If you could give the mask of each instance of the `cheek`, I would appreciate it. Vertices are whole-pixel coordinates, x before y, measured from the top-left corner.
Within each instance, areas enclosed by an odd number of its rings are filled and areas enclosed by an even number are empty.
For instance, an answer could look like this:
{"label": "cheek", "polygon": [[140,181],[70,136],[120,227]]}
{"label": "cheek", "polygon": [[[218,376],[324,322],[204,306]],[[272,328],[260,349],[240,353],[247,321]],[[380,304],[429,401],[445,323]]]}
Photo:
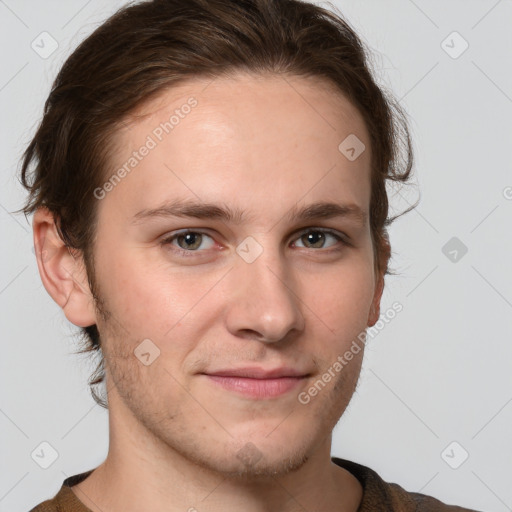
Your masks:
{"label": "cheek", "polygon": [[366,327],[369,312],[373,298],[375,282],[372,267],[362,262],[356,265],[348,265],[318,279],[318,284],[315,288],[315,292],[308,301],[312,309],[329,328],[334,335],[345,337],[345,333],[353,332],[353,330],[363,329]]}
{"label": "cheek", "polygon": [[333,386],[334,382],[338,383],[333,395],[338,395],[338,391],[344,394],[355,385],[359,373],[364,351],[364,337],[374,291],[374,278],[372,261],[360,258],[345,266],[341,265],[336,271],[316,280],[320,285],[312,296],[306,302],[311,309],[311,322],[314,326],[310,336],[311,344],[308,350],[314,355],[321,375],[330,370],[332,379],[329,386]]}
{"label": "cheek", "polygon": [[[229,292],[225,294],[225,300],[212,301],[211,289],[222,276],[222,272],[197,273],[191,270],[167,266],[160,261],[149,264],[143,257],[143,252],[113,244],[104,246],[98,259],[98,281],[101,285],[99,290],[106,298],[109,308],[123,326],[137,337],[164,340],[174,338],[179,331],[181,340],[192,324],[197,335],[203,324],[227,305],[225,301],[229,301]],[[322,328],[329,334],[327,347],[331,347],[335,337],[335,346],[347,342],[365,328],[374,290],[373,264],[371,246],[365,250],[351,251],[340,263],[328,268],[313,271],[301,270],[298,274],[298,295],[305,308],[304,314],[311,317],[312,325],[317,334]]]}
{"label": "cheek", "polygon": [[[182,286],[182,278],[159,270],[148,264],[135,254],[130,257],[127,251],[111,251],[109,255],[104,251],[104,259],[98,279],[101,284],[100,291],[106,297],[109,306],[113,313],[117,314],[121,321],[137,331],[146,328],[153,331],[155,335],[167,329],[184,314],[183,310],[192,299],[191,295],[186,286]],[[125,252],[121,257],[119,252]]]}
{"label": "cheek", "polygon": [[107,294],[111,299],[113,308],[128,322],[135,324],[144,318],[144,324],[149,324],[162,316],[164,310],[170,311],[163,302],[172,295],[163,283],[153,275],[145,273],[143,267],[123,262],[117,266],[108,279],[109,287]]}
{"label": "cheek", "polygon": [[122,325],[121,335],[128,333],[134,345],[147,338],[153,341],[159,348],[164,359],[180,362],[208,327],[214,323],[221,302],[210,299],[213,295],[210,291],[221,276],[214,273],[196,273],[182,269],[172,268],[160,262],[149,263],[136,254],[130,257],[125,254],[122,259],[112,255],[102,268],[101,283],[101,292],[106,300],[108,308],[115,317],[116,323]]}

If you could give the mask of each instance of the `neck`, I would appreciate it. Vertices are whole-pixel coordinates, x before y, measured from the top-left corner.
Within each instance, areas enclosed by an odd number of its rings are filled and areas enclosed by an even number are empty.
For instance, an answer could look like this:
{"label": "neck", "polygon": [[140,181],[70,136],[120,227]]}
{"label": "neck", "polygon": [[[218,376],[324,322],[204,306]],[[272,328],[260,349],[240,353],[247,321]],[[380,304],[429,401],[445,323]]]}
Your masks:
{"label": "neck", "polygon": [[110,512],[116,510],[131,512],[146,510],[157,512],[187,511],[192,512],[212,512],[242,509],[246,512],[263,512],[279,510],[283,512],[295,512],[307,510],[337,510],[345,512],[356,512],[362,497],[362,487],[353,475],[333,463],[330,458],[331,434],[311,450],[300,467],[291,468],[276,475],[231,475],[212,470],[208,463],[186,457],[152,434],[131,416],[121,417],[112,413],[111,407],[110,424],[110,444],[107,458],[87,479],[72,488],[77,497],[93,512]]}

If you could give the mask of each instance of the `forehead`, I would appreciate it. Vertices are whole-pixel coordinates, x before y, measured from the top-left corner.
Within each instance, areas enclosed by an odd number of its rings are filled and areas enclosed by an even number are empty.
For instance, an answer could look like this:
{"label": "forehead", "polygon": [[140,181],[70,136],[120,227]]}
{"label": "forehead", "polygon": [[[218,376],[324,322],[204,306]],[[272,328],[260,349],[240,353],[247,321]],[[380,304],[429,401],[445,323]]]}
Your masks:
{"label": "forehead", "polygon": [[[108,202],[118,201],[120,210],[126,215],[172,198],[230,202],[242,209],[277,209],[291,206],[301,200],[347,199],[368,209],[370,186],[370,143],[364,120],[357,109],[328,82],[315,78],[280,75],[253,75],[240,73],[230,77],[190,80],[166,90],[131,114],[114,138],[115,148],[111,155],[107,179],[124,166],[123,180],[108,194]],[[360,141],[366,147],[356,159],[347,158],[346,142]]]}

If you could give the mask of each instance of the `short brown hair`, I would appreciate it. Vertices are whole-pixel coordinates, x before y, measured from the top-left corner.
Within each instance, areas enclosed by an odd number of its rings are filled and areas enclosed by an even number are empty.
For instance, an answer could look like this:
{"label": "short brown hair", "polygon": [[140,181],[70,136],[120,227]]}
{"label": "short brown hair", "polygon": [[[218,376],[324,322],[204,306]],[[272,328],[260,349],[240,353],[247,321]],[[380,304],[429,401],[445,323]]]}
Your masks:
{"label": "short brown hair", "polygon": [[[410,137],[405,114],[392,96],[377,85],[369,68],[368,51],[354,31],[341,15],[300,0],[151,0],[128,5],[120,9],[84,40],[65,62],[56,78],[44,107],[44,115],[35,135],[23,155],[20,178],[30,195],[22,210],[27,216],[43,205],[54,215],[60,236],[68,247],[82,251],[90,285],[96,300],[93,252],[97,205],[93,191],[105,181],[110,143],[117,128],[130,113],[165,89],[194,77],[219,77],[235,71],[283,74],[321,78],[331,83],[352,102],[364,119],[369,133],[372,152],[370,223],[376,271],[390,274],[387,264],[390,252],[386,227],[397,217],[388,218],[387,180],[405,183],[411,174],[413,159]],[[95,402],[107,408],[106,401],[96,393],[95,386],[104,382],[104,365],[97,326],[81,328],[85,348],[79,352],[97,352],[101,359],[89,382]]]}

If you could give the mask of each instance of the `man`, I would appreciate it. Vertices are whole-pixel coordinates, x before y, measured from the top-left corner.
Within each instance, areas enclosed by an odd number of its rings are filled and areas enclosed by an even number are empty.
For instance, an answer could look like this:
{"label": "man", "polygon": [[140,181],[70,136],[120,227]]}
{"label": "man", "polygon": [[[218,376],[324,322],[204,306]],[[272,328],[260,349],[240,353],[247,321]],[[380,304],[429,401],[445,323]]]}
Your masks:
{"label": "man", "polygon": [[[332,430],[350,402],[361,370],[366,328],[377,323],[390,252],[386,180],[408,181],[413,161],[403,113],[376,85],[367,67],[363,47],[351,28],[340,18],[316,6],[295,1],[154,0],[121,9],[81,44],[60,70],[45,108],[45,116],[25,155],[21,176],[31,195],[24,211],[34,214],[34,239],[42,283],[70,321],[84,330],[88,351],[101,351],[102,360],[92,384],[106,383],[110,431],[109,454],[99,467],[66,480],[57,496],[35,507],[34,511],[158,511],[277,510],[404,511],[465,510],[383,481],[374,471],[357,463],[330,457]],[[398,151],[405,141],[406,152],[402,167]]]}

